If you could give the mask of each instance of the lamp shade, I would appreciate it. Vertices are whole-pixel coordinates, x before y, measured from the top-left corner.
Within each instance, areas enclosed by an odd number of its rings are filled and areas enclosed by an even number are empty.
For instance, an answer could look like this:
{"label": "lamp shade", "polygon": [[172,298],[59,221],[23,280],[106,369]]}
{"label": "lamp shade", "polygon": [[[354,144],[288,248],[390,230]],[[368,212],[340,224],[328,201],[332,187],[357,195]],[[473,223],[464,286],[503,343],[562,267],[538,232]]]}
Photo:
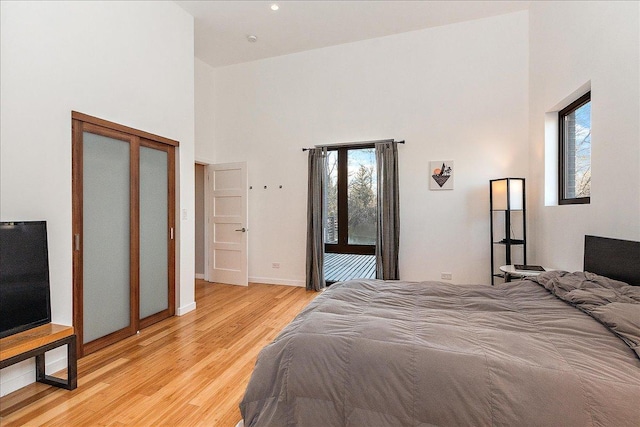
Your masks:
{"label": "lamp shade", "polygon": [[491,180],[492,208],[494,210],[523,210],[523,204],[524,179],[520,178],[503,178],[505,179]]}

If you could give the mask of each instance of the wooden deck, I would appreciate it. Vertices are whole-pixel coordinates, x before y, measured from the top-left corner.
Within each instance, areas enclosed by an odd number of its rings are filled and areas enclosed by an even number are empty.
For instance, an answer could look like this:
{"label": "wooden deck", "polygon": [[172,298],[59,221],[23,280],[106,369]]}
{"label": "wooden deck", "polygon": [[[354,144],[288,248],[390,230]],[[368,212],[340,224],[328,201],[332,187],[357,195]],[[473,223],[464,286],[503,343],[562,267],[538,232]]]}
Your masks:
{"label": "wooden deck", "polygon": [[359,278],[373,279],[376,275],[376,263],[374,255],[341,254],[331,253],[325,253],[324,263],[325,261],[324,269],[325,281],[330,282],[335,282]]}

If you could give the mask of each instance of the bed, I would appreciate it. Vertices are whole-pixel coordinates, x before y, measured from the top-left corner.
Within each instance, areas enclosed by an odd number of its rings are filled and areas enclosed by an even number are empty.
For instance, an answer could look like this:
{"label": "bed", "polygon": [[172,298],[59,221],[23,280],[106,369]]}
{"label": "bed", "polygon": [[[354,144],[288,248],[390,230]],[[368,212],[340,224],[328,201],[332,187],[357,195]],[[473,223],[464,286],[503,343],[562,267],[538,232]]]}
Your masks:
{"label": "bed", "polygon": [[335,284],[320,295],[289,324],[274,341],[261,351],[240,407],[245,426],[371,426],[489,425],[640,426],[640,242],[586,236],[584,272],[551,271],[534,278],[495,286],[372,280],[356,280]]}

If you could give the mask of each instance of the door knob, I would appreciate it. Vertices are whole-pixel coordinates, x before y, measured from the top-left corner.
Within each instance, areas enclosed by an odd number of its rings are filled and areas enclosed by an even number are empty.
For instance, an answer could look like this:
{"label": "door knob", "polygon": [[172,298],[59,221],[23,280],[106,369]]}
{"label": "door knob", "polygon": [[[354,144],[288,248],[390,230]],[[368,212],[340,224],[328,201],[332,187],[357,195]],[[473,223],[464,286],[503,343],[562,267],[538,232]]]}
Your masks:
{"label": "door knob", "polygon": [[246,228],[244,227],[240,229],[236,229],[235,231],[237,231],[246,232]]}

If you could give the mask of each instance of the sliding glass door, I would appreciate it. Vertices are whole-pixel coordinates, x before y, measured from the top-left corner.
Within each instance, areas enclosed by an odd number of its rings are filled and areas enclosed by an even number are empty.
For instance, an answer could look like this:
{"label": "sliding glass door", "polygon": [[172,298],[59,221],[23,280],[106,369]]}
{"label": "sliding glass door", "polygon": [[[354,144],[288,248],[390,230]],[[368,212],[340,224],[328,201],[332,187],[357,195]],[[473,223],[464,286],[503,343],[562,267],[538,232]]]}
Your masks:
{"label": "sliding glass door", "polygon": [[375,147],[371,146],[343,147],[328,150],[326,162],[325,197],[326,202],[324,218],[325,242],[324,273],[326,282],[330,283],[355,278],[375,278],[375,252],[377,225],[377,184]]}
{"label": "sliding glass door", "polygon": [[325,252],[332,253],[367,254],[375,254],[377,207],[376,174],[376,166],[375,149],[371,147],[363,148],[344,148],[329,150],[327,154],[326,204],[325,227]]}

